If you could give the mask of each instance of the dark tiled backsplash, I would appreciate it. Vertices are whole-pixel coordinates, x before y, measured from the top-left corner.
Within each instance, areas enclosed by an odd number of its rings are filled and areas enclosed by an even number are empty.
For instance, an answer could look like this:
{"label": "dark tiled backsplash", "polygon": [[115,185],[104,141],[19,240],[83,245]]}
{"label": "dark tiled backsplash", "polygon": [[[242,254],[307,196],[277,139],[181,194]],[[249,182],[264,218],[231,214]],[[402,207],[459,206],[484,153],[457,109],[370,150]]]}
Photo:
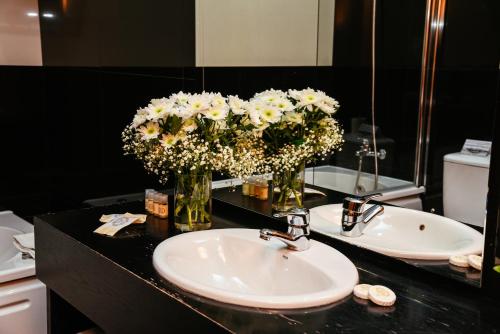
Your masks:
{"label": "dark tiled backsplash", "polygon": [[[340,101],[341,108],[337,116],[347,134],[351,131],[352,118],[370,120],[369,68],[297,67],[261,68],[256,67],[236,68],[81,68],[55,67],[0,67],[0,141],[4,158],[0,172],[3,180],[0,195],[0,205],[13,210],[23,216],[78,207],[85,199],[137,192],[149,187],[160,187],[155,178],[145,174],[140,162],[122,155],[120,132],[131,120],[137,108],[146,104],[151,98],[165,96],[180,90],[198,92],[203,89],[248,98],[258,91],[270,88],[281,89],[311,87],[323,90]],[[394,140],[387,160],[381,162],[381,170],[391,176],[408,180],[412,180],[417,121],[419,77],[419,70],[379,70],[377,85],[377,122],[384,137]],[[441,115],[436,115],[434,127],[438,129],[462,120],[459,131],[446,131],[446,140],[442,139],[443,133],[437,130],[433,132],[440,146],[459,145],[466,138],[488,138],[494,129],[485,130],[484,119],[492,118],[491,95],[496,89],[495,73],[489,71],[472,73],[456,71],[441,79],[447,92],[457,91],[467,81],[472,89],[462,90],[459,104],[444,102],[435,109],[445,108]],[[344,151],[330,161],[351,168],[355,167],[355,146],[346,144]],[[439,184],[441,180],[439,166],[442,156],[431,154],[430,169],[433,173],[432,182]],[[475,82],[487,83],[488,89],[473,88]],[[372,167],[366,163],[367,172]],[[445,94],[438,89],[438,96]]]}

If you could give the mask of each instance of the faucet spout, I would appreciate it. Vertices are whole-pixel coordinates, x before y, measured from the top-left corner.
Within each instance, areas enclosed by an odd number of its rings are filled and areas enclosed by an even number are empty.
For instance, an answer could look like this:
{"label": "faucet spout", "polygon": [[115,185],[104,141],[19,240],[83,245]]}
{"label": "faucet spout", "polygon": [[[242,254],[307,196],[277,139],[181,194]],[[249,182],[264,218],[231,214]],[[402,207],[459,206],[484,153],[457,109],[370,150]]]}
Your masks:
{"label": "faucet spout", "polygon": [[286,233],[274,230],[268,229],[262,229],[260,232],[260,238],[264,240],[268,241],[272,238],[279,240],[287,245],[287,248],[297,251],[301,251],[305,250],[309,248],[309,241],[305,235],[293,235]]}
{"label": "faucet spout", "polygon": [[[299,209],[293,209],[286,213],[288,224],[288,232],[284,232],[268,229],[264,229],[260,230],[260,238],[267,241],[273,238],[275,238],[286,244],[289,249],[297,251],[303,251],[310,248],[310,244],[309,237],[310,233],[309,224],[309,213],[308,209],[303,208]],[[274,216],[278,218],[286,216],[285,214],[279,214]]]}
{"label": "faucet spout", "polygon": [[363,197],[348,197],[344,199],[342,214],[342,224],[341,235],[349,237],[358,237],[362,235],[365,228],[376,216],[384,212],[383,206],[377,204],[372,206],[366,210],[364,210],[364,206],[368,201],[374,197],[381,196],[381,194],[374,194]]}
{"label": "faucet spout", "polygon": [[384,207],[380,205],[377,204],[372,206],[363,213],[363,217],[362,224],[363,222],[365,226],[374,218],[378,215],[383,213],[384,211]]}

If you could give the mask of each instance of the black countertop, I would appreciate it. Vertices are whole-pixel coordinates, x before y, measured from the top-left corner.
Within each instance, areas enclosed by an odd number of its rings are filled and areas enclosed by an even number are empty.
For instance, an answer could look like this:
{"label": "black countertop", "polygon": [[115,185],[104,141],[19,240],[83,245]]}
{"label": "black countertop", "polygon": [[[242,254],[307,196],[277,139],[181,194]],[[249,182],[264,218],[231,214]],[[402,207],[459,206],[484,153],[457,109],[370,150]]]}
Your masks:
{"label": "black countertop", "polygon": [[[149,217],[144,225],[131,227],[112,238],[91,233],[101,224],[97,220],[102,214],[126,212],[142,213],[144,202],[128,203],[128,204],[71,211],[35,217],[35,229],[37,252],[37,276],[55,293],[77,309],[108,333],[152,333],[169,331],[199,332],[275,333],[279,332],[316,333],[328,332],[348,333],[497,333],[500,329],[500,303],[480,294],[478,289],[437,277],[421,275],[416,271],[403,269],[389,270],[377,264],[384,259],[343,246],[338,248],[356,265],[362,283],[386,285],[395,291],[398,298],[394,306],[386,308],[350,296],[337,303],[318,308],[284,311],[249,308],[220,303],[187,293],[160,277],[155,271],[152,264],[153,250],[160,242],[176,233],[166,220]],[[214,197],[214,228],[260,227],[283,228],[280,222],[275,220],[255,219],[250,212],[236,211]]]}

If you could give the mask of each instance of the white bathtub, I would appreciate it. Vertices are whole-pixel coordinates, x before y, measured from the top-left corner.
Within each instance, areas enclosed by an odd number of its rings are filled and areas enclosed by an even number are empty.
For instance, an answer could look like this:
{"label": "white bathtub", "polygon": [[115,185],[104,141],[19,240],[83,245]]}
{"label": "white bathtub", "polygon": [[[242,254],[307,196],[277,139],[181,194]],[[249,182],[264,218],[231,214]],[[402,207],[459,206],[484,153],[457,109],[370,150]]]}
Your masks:
{"label": "white bathtub", "polygon": [[33,232],[33,226],[14,214],[10,211],[0,211],[0,333],[6,333],[25,334],[38,333],[42,334],[46,333],[47,326],[46,295],[46,287],[42,282],[35,278],[35,261],[30,258],[25,259],[13,244],[13,235]]}
{"label": "white bathtub", "polygon": [[[381,192],[383,195],[376,199],[400,206],[418,210],[422,210],[422,203],[419,195],[425,191],[425,187],[416,187],[413,183],[385,176],[379,176],[377,192]],[[340,167],[328,165],[310,168],[307,168],[305,177],[307,183],[338,191],[351,194],[355,193],[354,188],[356,183],[357,171]],[[361,173],[360,179],[358,185],[361,189],[359,195],[374,192],[374,174]]]}

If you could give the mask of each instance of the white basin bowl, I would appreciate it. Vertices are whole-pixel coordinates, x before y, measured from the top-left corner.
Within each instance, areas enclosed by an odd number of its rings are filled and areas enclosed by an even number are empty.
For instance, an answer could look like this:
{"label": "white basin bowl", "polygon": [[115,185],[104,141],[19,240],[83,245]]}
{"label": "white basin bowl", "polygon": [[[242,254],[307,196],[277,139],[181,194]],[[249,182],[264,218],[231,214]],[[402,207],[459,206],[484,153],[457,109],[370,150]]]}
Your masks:
{"label": "white basin bowl", "polygon": [[[364,230],[362,235],[358,237],[345,237],[340,234],[341,228],[342,204],[333,204],[311,208],[311,229],[316,232],[342,240],[346,242],[390,256],[410,259],[433,260],[446,260],[453,255],[481,254],[483,247],[483,237],[481,233],[463,224],[445,217],[420,211],[397,207],[384,206],[384,213],[374,218]],[[367,204],[366,208],[371,207]]]}
{"label": "white basin bowl", "polygon": [[0,283],[1,283],[35,275],[35,260],[31,259],[32,258],[23,259],[22,255],[13,244],[13,236],[15,235],[33,232],[33,225],[30,224],[17,216],[10,211],[0,211]]}
{"label": "white basin bowl", "polygon": [[13,235],[23,234],[23,232],[19,230],[10,227],[0,226],[0,263],[5,263],[9,261],[19,253],[17,249],[13,244]]}
{"label": "white basin bowl", "polygon": [[153,264],[160,275],[185,290],[221,302],[253,307],[280,309],[287,309],[311,307],[332,303],[349,295],[358,281],[357,270],[351,261],[338,251],[324,244],[311,240],[311,248],[301,252],[288,250],[282,242],[274,239],[267,241],[260,239],[258,230],[246,229],[216,229],[204,231],[187,233],[170,238],[159,244],[153,253]]}

